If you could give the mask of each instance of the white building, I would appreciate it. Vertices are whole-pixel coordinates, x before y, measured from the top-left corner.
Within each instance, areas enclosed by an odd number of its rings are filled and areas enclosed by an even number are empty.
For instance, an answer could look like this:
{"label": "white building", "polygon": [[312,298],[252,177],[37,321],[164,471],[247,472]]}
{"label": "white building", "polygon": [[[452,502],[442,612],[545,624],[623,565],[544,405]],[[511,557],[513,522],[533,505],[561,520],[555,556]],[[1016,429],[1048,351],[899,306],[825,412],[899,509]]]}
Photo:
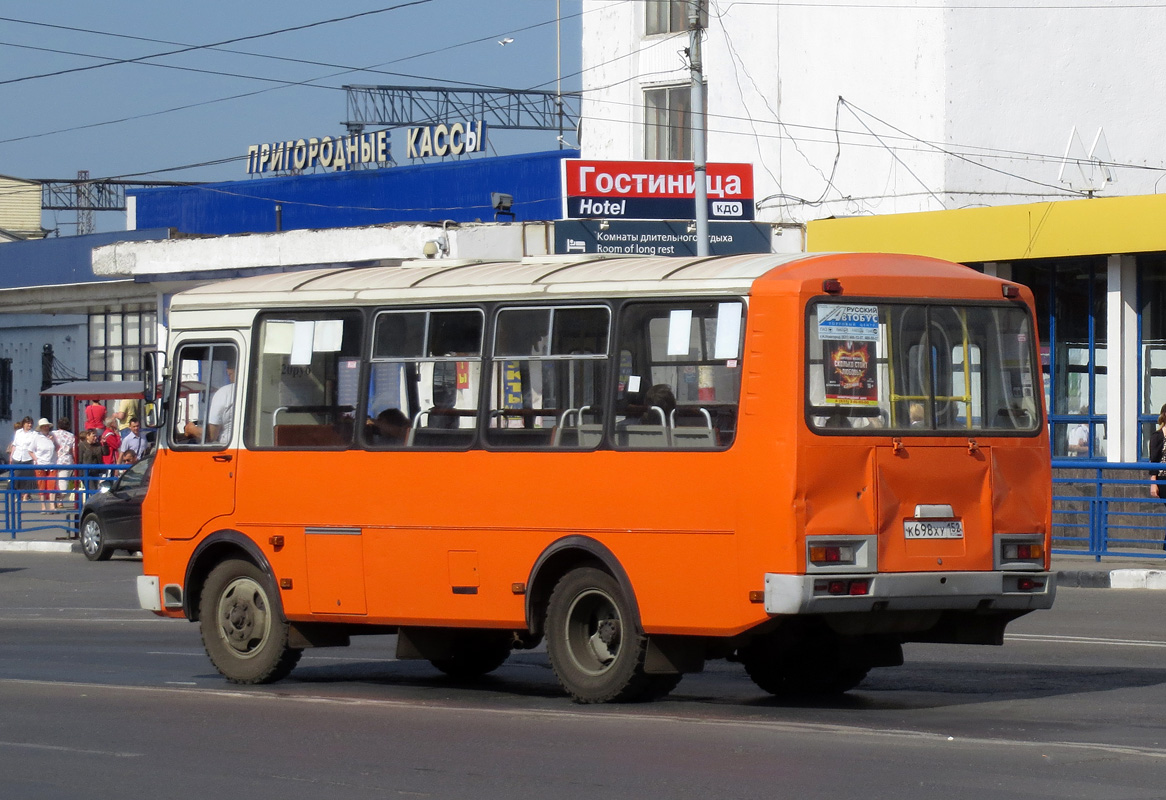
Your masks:
{"label": "white building", "polygon": [[[1105,186],[1103,195],[1154,193],[1163,174],[1166,127],[1157,86],[1166,58],[1158,33],[1166,23],[1166,7],[1064,0],[1024,0],[1011,6],[987,0],[854,0],[848,3],[705,0],[709,11],[702,55],[707,88],[708,161],[753,162],[759,221],[799,222],[830,217],[942,210],[1079,196],[1090,179],[1104,186],[1104,176],[1095,165],[1073,166],[1074,186],[1058,180],[1072,130],[1078,131],[1074,155],[1087,159],[1100,130],[1105,130],[1095,155],[1125,165],[1111,168],[1117,184]],[[596,159],[691,158],[691,142],[679,130],[687,124],[689,75],[686,0],[584,0],[582,156]]]}

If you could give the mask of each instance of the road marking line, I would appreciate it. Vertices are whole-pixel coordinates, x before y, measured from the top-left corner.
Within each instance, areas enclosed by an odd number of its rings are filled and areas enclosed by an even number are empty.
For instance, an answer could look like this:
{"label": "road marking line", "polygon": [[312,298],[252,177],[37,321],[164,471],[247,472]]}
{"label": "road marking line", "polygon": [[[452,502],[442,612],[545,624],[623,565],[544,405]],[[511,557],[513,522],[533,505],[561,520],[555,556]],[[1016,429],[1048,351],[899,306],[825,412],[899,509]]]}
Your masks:
{"label": "road marking line", "polygon": [[916,746],[951,747],[952,743],[1003,748],[1049,749],[1056,748],[1166,760],[1166,748],[1104,743],[971,737],[953,737],[946,734],[904,729],[877,728],[825,723],[801,723],[784,720],[734,719],[706,719],[663,712],[658,713],[592,709],[582,710],[564,709],[489,708],[447,703],[437,700],[412,700],[326,697],[313,695],[291,695],[286,686],[278,693],[165,686],[133,686],[18,679],[0,679],[0,685],[7,684],[31,686],[84,688],[93,691],[177,694],[205,696],[235,700],[251,700],[259,702],[290,702],[423,711],[427,714],[445,712],[462,716],[473,713],[527,719],[534,717],[556,720],[588,721],[624,725],[630,722],[700,725],[724,728],[733,727],[757,729],[801,735],[813,734],[910,740]]}
{"label": "road marking line", "polygon": [[1149,640],[1120,639],[1066,635],[1026,634],[1005,634],[1005,641],[1019,641],[1088,644],[1095,644],[1111,646],[1166,648],[1166,642]]}
{"label": "road marking line", "polygon": [[118,624],[129,623],[139,624],[144,623],[167,622],[167,620],[156,619],[118,618],[104,618],[84,617],[62,618],[36,617],[0,617],[0,623],[6,624],[19,623],[44,623],[67,624],[102,623],[114,623]]}
{"label": "road marking line", "polygon": [[8,748],[42,750],[65,752],[87,755],[93,755],[105,757],[130,758],[142,757],[144,753],[93,750],[61,746],[20,742],[0,741],[0,748]]}

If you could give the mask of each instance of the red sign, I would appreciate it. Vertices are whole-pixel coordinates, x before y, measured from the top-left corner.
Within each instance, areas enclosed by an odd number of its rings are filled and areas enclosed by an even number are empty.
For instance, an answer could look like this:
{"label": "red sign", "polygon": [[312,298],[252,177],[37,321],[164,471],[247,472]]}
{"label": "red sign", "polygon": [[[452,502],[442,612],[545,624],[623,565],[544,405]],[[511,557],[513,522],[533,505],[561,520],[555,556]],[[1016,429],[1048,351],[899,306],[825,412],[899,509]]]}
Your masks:
{"label": "red sign", "polygon": [[[564,218],[691,219],[695,217],[695,174],[693,161],[612,161],[565,159],[563,163],[565,192]],[[706,166],[709,219],[750,220],[754,218],[752,165],[740,163],[711,163]]]}

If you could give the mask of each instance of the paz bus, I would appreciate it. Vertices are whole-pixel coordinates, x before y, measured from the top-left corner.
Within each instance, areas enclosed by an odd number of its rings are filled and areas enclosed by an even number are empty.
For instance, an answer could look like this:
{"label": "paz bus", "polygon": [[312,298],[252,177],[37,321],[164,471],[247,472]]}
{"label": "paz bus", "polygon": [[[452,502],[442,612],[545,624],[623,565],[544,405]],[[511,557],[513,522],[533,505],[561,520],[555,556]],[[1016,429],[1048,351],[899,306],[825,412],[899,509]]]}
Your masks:
{"label": "paz bus", "polygon": [[659,698],[711,658],[737,659],[760,689],[776,694],[839,693],[857,686],[871,668],[900,665],[904,642],[1000,644],[1009,621],[1052,604],[1056,586],[1049,570],[1051,466],[1031,293],[1025,287],[952,263],[908,255],[766,255],[702,258],[545,257],[515,261],[426,260],[324,267],[241,279],[184,291],[171,301],[168,354],[152,363],[146,393],[161,392],[161,438],[143,511],[143,572],[137,586],[141,606],[160,615],[197,621],[213,666],[232,683],[266,683],[288,676],[305,648],[344,645],[358,634],[396,634],[396,657],[425,659],[452,677],[469,678],[496,670],[513,650],[544,646],[561,687],[579,703]]}

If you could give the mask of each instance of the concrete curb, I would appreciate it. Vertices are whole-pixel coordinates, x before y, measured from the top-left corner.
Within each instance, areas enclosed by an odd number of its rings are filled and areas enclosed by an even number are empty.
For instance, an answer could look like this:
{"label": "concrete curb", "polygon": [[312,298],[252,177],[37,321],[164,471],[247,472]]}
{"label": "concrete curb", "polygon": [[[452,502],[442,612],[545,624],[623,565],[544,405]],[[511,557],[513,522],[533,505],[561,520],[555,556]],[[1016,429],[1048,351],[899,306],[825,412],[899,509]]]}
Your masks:
{"label": "concrete curb", "polygon": [[1098,588],[1131,589],[1166,590],[1166,570],[1142,568],[1124,568],[1109,570],[1083,570],[1077,571],[1069,570],[1057,572],[1057,586],[1067,588]]}
{"label": "concrete curb", "polygon": [[0,541],[0,552],[60,552],[64,553],[81,552],[80,545],[75,541]]}
{"label": "concrete curb", "polygon": [[1069,570],[1057,572],[1057,588],[1111,588],[1111,573],[1106,570]]}
{"label": "concrete curb", "polygon": [[1141,589],[1166,590],[1166,571],[1155,569],[1119,569],[1110,573],[1110,587],[1121,589]]}

